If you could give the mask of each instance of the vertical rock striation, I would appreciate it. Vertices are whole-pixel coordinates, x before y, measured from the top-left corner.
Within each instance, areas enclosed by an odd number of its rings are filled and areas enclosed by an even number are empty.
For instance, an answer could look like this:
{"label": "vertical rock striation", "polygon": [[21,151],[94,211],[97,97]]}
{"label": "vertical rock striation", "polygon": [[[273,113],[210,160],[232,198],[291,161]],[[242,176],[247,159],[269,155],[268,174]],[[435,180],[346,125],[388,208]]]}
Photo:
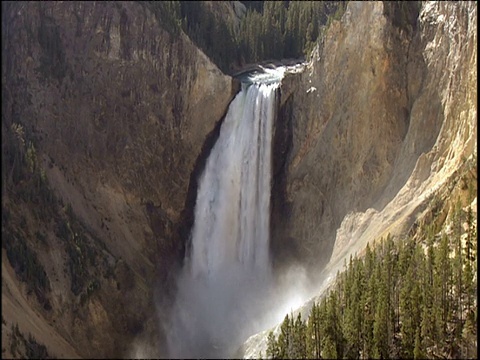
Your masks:
{"label": "vertical rock striation", "polygon": [[[319,281],[313,296],[321,296],[332,283],[348,257],[362,252],[366,244],[388,234],[404,235],[434,197],[454,183],[467,159],[476,161],[477,130],[477,5],[474,1],[456,2],[349,2],[341,20],[332,22],[315,49],[305,71],[300,75],[287,75],[282,82],[279,117],[275,128],[272,196],[271,241],[276,269],[296,262],[306,266],[314,279]],[[266,351],[268,330],[250,337],[241,348],[245,356],[255,358]],[[280,325],[272,328],[278,336]],[[310,303],[298,311],[306,311]]]}
{"label": "vertical rock striation", "polygon": [[[37,250],[46,265],[47,275],[52,281],[53,313],[42,314],[82,356],[129,356],[127,347],[134,336],[144,333],[153,333],[157,320],[153,313],[154,288],[157,280],[166,281],[183,254],[183,243],[177,230],[182,221],[184,206],[194,206],[187,201],[190,178],[205,140],[223,116],[237,89],[230,77],[226,76],[181,32],[170,29],[142,2],[21,2],[2,4],[2,130],[8,129],[15,123],[22,125],[29,140],[33,141],[49,182],[64,205],[70,204],[74,212],[90,232],[105,244],[113,265],[116,282],[103,281],[98,296],[74,313],[78,301],[69,290],[53,280],[64,272],[59,258],[65,257],[63,246]],[[37,331],[33,335],[50,349],[48,338]],[[51,233],[47,238],[54,242],[54,229],[45,224]],[[24,310],[17,309],[9,320],[16,321],[14,316]]]}
{"label": "vertical rock striation", "polygon": [[[277,161],[272,214],[272,247],[280,264],[291,257],[321,269],[331,258],[347,251],[359,250],[368,241],[406,220],[422,202],[460,167],[462,157],[467,159],[476,149],[476,7],[474,2],[452,3],[439,2],[429,3],[350,2],[342,19],[332,23],[314,51],[306,70],[301,75],[287,76],[282,83],[281,114],[277,128],[276,151],[289,154],[285,161]],[[375,225],[370,224],[376,218]]]}

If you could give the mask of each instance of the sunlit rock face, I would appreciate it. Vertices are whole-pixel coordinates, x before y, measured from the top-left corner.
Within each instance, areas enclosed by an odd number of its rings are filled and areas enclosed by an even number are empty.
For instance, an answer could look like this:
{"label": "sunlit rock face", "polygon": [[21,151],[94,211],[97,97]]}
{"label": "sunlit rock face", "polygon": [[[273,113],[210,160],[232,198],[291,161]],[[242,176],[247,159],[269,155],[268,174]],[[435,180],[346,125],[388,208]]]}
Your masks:
{"label": "sunlit rock face", "polygon": [[426,199],[433,189],[441,185],[458,167],[462,157],[468,158],[476,148],[476,5],[472,2],[454,4],[446,2],[410,3],[401,10],[397,5],[387,2],[350,2],[341,20],[333,22],[317,46],[307,67],[301,75],[288,76],[283,80],[280,117],[276,128],[288,135],[279,136],[276,143],[277,151],[285,155],[275,161],[272,206],[272,247],[279,265],[293,258],[316,269],[324,267],[333,254],[336,259],[355,244],[354,249],[361,249],[365,242],[356,240],[375,237],[388,230],[409,228],[404,220]]}
{"label": "sunlit rock face", "polygon": [[[274,181],[272,191],[272,246],[275,268],[280,269],[293,262],[304,264],[312,281],[307,293],[320,295],[335,278],[336,270],[342,270],[344,259],[355,253],[360,254],[368,242],[387,234],[397,235],[406,233],[436,192],[442,191],[466,159],[476,156],[477,136],[477,7],[475,2],[425,2],[420,5],[411,2],[401,11],[396,4],[388,2],[349,2],[341,21],[334,21],[320,41],[303,74],[285,77],[282,83],[279,117],[276,127],[275,152],[282,155],[274,160]],[[245,356],[257,358],[262,350],[265,356],[267,330],[251,337],[242,348]]]}

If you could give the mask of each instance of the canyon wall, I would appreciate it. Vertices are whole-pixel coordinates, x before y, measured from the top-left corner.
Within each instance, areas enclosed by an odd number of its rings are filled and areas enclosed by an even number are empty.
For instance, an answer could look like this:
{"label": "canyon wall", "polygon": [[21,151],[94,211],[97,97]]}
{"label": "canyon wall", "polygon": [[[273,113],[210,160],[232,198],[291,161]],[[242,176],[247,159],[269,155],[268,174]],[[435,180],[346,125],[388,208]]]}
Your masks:
{"label": "canyon wall", "polygon": [[[320,40],[302,75],[289,75],[283,80],[279,114],[275,136],[274,182],[272,193],[272,249],[276,257],[276,268],[282,271],[290,265],[304,266],[310,276],[306,302],[297,309],[306,319],[313,301],[318,301],[334,283],[337,272],[344,270],[344,263],[352,255],[362,255],[366,245],[389,234],[399,237],[414,233],[419,223],[430,223],[433,212],[440,212],[444,222],[455,202],[454,196],[471,191],[467,183],[476,180],[477,160],[477,3],[470,2],[410,2],[349,2],[341,21],[333,21]],[[268,333],[271,329],[277,337],[281,329],[279,325],[251,336],[239,350],[239,357],[256,358],[266,354]],[[472,212],[477,213],[477,195],[475,185],[473,191]],[[292,282],[292,287],[303,288],[295,284],[299,277]]]}
{"label": "canyon wall", "polygon": [[[46,296],[53,309],[46,310],[37,304],[18,281],[3,252],[2,273],[2,301],[7,328],[18,322],[21,333],[30,332],[39,343],[46,344],[52,355],[59,357],[84,356],[134,356],[127,353],[131,340],[142,333],[158,338],[158,319],[155,314],[154,300],[163,294],[155,294],[155,288],[165,290],[165,284],[183,259],[185,208],[194,208],[188,201],[191,176],[201,160],[205,141],[219,123],[238,88],[231,78],[225,75],[179,30],[157,18],[149,3],[137,2],[20,2],[2,4],[2,134],[21,129],[22,143],[34,145],[39,165],[60,203],[54,219],[47,223],[27,214],[36,212],[30,201],[20,201],[14,190],[8,191],[4,182],[2,207],[10,212],[10,228],[21,227],[21,234],[43,264],[52,289]],[[94,253],[108,260],[104,268],[90,266],[85,272],[98,277],[99,290],[85,289],[88,298],[84,304],[70,290],[72,279],[68,271],[68,248],[55,233],[58,220],[69,206],[90,242],[96,242]],[[46,247],[35,244],[35,231],[45,233]],[[21,219],[26,219],[27,226],[20,226]],[[7,143],[2,141],[2,151],[6,151]]]}
{"label": "canyon wall", "polygon": [[315,49],[305,71],[299,76],[289,76],[283,81],[280,117],[277,126],[277,152],[281,155],[275,166],[277,173],[273,194],[272,247],[279,259],[295,259],[315,269],[322,269],[333,258],[338,259],[340,253],[359,251],[367,242],[387,231],[405,231],[412,223],[418,207],[461,166],[462,162],[476,151],[476,62],[477,48],[476,27],[477,11],[475,2],[450,3],[446,2],[423,3],[349,2],[341,21],[333,21]]}

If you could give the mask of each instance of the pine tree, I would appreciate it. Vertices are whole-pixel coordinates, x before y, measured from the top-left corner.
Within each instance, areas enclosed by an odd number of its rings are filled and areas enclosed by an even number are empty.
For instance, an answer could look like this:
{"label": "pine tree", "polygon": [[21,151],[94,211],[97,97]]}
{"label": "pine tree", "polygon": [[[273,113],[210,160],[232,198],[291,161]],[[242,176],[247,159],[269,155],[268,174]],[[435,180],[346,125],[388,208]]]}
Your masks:
{"label": "pine tree", "polygon": [[371,358],[373,354],[374,343],[373,338],[374,317],[375,313],[377,285],[376,277],[373,271],[374,260],[373,253],[368,251],[369,248],[367,244],[367,251],[365,260],[366,266],[366,271],[365,275],[369,279],[366,291],[364,292],[362,301],[364,312],[364,318],[362,330],[363,340],[363,356],[367,358]]}
{"label": "pine tree", "polygon": [[267,348],[266,352],[267,358],[278,359],[280,358],[280,351],[279,346],[274,335],[273,331],[270,331],[267,338]]}
{"label": "pine tree", "polygon": [[290,357],[290,358],[301,359],[307,359],[306,336],[306,326],[301,317],[301,313],[298,313],[297,317],[294,324],[293,339],[292,337],[293,343],[293,351]]}
{"label": "pine tree", "polygon": [[414,287],[414,280],[415,272],[414,266],[411,261],[413,257],[409,256],[410,251],[409,247],[405,247],[402,253],[400,253],[401,257],[402,269],[406,267],[406,272],[403,279],[400,294],[401,335],[403,356],[409,358],[413,357],[414,344],[415,338],[414,311],[413,297],[412,294]]}
{"label": "pine tree", "polygon": [[346,309],[345,318],[345,322],[347,327],[345,330],[346,342],[350,348],[349,352],[355,357],[359,354],[363,347],[362,327],[364,319],[364,312],[362,299],[365,285],[364,269],[363,262],[356,257],[351,264],[352,280],[353,278],[351,300],[349,307]]}
{"label": "pine tree", "polygon": [[287,314],[284,319],[281,325],[280,329],[280,333],[278,339],[278,359],[285,359],[290,357],[289,354],[291,352],[292,344],[292,322],[291,318]]}
{"label": "pine tree", "polygon": [[388,277],[387,272],[387,264],[385,263],[377,262],[377,278],[379,279],[378,290],[378,298],[375,311],[374,320],[373,335],[374,351],[373,356],[376,358],[387,358],[389,355],[389,341],[388,314],[389,316],[388,307],[388,285],[387,281]]}
{"label": "pine tree", "polygon": [[321,353],[322,358],[327,359],[337,359],[338,355],[336,349],[335,343],[331,336],[330,335],[326,335],[324,342],[324,344],[322,350],[322,355]]}
{"label": "pine tree", "polygon": [[339,357],[343,356],[344,341],[343,330],[342,332],[341,321],[340,308],[338,298],[338,292],[334,290],[330,292],[330,293],[327,305],[327,325],[325,331],[326,334],[331,334],[335,345],[336,351]]}
{"label": "pine tree", "polygon": [[477,342],[476,338],[477,334],[477,322],[476,316],[477,308],[476,308],[467,314],[463,335],[465,344],[465,349],[464,354],[466,359],[473,358],[477,358],[476,344]]}
{"label": "pine tree", "polygon": [[463,325],[463,311],[462,302],[463,286],[462,282],[463,274],[463,250],[461,238],[462,230],[462,206],[459,198],[457,198],[453,211],[452,228],[452,236],[454,241],[455,247],[454,267],[455,267],[454,277],[456,300],[454,301],[456,322],[454,337],[458,340],[461,336]]}
{"label": "pine tree", "polygon": [[434,292],[434,297],[436,300],[433,307],[434,311],[435,321],[437,328],[436,332],[437,336],[437,343],[442,344],[445,342],[447,334],[447,327],[450,317],[450,305],[451,269],[451,262],[449,258],[449,244],[448,237],[443,233],[438,247],[435,252]]}
{"label": "pine tree", "polygon": [[427,254],[423,271],[423,287],[422,285],[424,300],[422,310],[420,328],[421,326],[421,334],[425,348],[432,346],[437,337],[436,336],[436,326],[434,312],[434,307],[436,302],[434,296],[434,255],[433,242],[434,240],[433,227],[429,226],[427,233]]}
{"label": "pine tree", "polygon": [[364,264],[365,262],[365,277],[369,280],[371,276],[375,265],[375,259],[374,252],[372,251],[369,243],[367,243],[365,253]]}
{"label": "pine tree", "polygon": [[327,341],[326,336],[328,334],[328,330],[327,307],[327,296],[323,297],[318,307],[318,311],[319,327],[321,334],[322,334],[321,339],[320,349],[322,354],[326,341]]}
{"label": "pine tree", "polygon": [[320,357],[320,346],[321,342],[320,335],[319,309],[317,303],[313,303],[308,320],[307,328],[306,332],[307,332],[306,336],[307,338],[306,342],[307,358],[316,359]]}
{"label": "pine tree", "polygon": [[397,270],[397,263],[396,259],[398,253],[393,240],[393,239],[389,233],[385,241],[385,267],[387,268],[386,273],[387,301],[387,335],[388,353],[393,355],[393,349],[394,345],[393,342],[395,331],[395,298],[394,296],[398,281]]}
{"label": "pine tree", "polygon": [[415,339],[415,345],[413,353],[413,358],[416,359],[422,359],[425,357],[424,352],[422,348],[422,344],[420,334],[420,329],[417,329]]}
{"label": "pine tree", "polygon": [[345,309],[344,321],[344,325],[343,325],[346,344],[347,344],[346,355],[349,358],[357,358],[359,355],[359,351],[360,347],[359,342],[359,333],[356,329],[356,314],[354,306],[351,305]]}
{"label": "pine tree", "polygon": [[467,231],[467,235],[465,245],[465,258],[464,281],[464,285],[466,313],[470,315],[473,304],[473,300],[475,297],[474,275],[475,273],[474,266],[476,262],[475,250],[473,243],[476,238],[476,229],[473,222],[473,216],[471,207],[469,205],[467,212],[466,222],[468,227]]}

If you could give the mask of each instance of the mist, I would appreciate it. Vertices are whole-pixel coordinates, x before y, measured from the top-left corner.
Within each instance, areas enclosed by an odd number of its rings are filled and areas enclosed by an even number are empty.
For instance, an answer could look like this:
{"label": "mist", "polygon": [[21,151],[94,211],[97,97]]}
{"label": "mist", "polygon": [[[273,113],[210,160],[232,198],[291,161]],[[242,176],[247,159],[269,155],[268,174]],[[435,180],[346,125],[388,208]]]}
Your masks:
{"label": "mist", "polygon": [[197,196],[194,212],[194,222],[183,268],[177,279],[177,291],[173,307],[167,320],[162,323],[167,340],[168,356],[178,358],[193,358],[202,357],[215,358],[238,357],[239,346],[250,336],[281,321],[286,313],[301,305],[306,297],[307,275],[302,267],[292,267],[278,275],[272,274],[270,254],[270,213],[272,132],[277,102],[277,90],[286,68],[282,67],[248,75],[242,79],[242,88],[230,105],[217,141],[212,149],[198,183]]}
{"label": "mist", "polygon": [[215,358],[238,357],[237,351],[246,339],[257,332],[270,328],[282,321],[286,314],[300,307],[308,298],[312,291],[305,269],[300,266],[293,266],[277,276],[263,282],[256,279],[252,271],[247,277],[237,265],[232,264],[230,268],[208,283],[199,279],[194,279],[187,276],[187,272],[183,273],[178,281],[179,287],[175,305],[170,317],[171,321],[165,324],[164,330],[167,335],[169,357],[176,358],[187,358],[202,357]]}
{"label": "mist", "polygon": [[168,320],[164,325],[170,357],[222,357],[233,356],[242,340],[263,327],[272,307],[272,300],[276,294],[271,268],[269,245],[272,134],[276,102],[276,92],[285,71],[281,68],[252,76],[242,83],[242,89],[232,102],[220,130],[219,138],[212,149],[203,172],[199,180],[190,245],[187,250],[184,267],[177,281],[177,292],[174,305]]}

